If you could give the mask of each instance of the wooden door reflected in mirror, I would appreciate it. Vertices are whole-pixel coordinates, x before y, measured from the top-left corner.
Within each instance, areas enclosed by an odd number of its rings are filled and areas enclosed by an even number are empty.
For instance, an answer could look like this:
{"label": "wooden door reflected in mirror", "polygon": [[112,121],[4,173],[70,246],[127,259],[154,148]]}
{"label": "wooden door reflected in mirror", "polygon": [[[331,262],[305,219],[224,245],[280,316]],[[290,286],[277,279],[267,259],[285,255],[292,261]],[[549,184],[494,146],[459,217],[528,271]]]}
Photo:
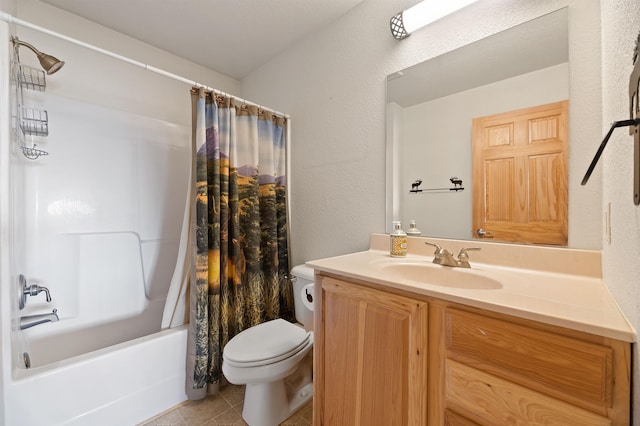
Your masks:
{"label": "wooden door reflected in mirror", "polygon": [[474,119],[472,126],[473,206],[473,227],[476,238],[491,238],[497,241],[511,241],[566,246],[568,236],[568,147],[568,100]]}

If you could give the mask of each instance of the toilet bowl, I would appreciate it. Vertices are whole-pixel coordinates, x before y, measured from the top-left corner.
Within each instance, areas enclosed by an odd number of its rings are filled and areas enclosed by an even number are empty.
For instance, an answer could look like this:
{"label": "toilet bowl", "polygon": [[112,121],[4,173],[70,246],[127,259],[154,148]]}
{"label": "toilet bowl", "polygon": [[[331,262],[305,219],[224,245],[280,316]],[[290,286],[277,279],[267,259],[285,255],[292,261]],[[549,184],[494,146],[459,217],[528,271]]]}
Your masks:
{"label": "toilet bowl", "polygon": [[[304,328],[298,324],[294,324],[282,319],[275,319],[249,328],[236,335],[224,346],[223,353],[222,373],[230,383],[246,385],[242,417],[251,426],[276,426],[287,418],[312,398],[312,360],[313,334],[312,316],[313,270],[302,265],[294,267],[292,271],[293,279],[296,319],[303,323]],[[300,301],[304,296],[305,302]]]}

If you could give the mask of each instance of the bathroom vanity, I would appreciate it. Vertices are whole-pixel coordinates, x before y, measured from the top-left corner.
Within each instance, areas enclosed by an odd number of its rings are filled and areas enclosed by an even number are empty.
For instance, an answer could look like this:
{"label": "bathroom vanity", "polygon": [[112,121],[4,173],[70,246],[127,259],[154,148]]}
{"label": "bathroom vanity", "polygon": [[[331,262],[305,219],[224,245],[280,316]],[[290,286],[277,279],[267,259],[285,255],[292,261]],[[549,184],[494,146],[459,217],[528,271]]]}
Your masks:
{"label": "bathroom vanity", "polygon": [[[309,262],[315,270],[314,425],[483,425],[516,424],[624,425],[630,422],[630,369],[631,343],[637,338],[600,278],[599,252],[592,251],[410,238],[408,258],[391,258],[388,254],[388,235],[373,234],[369,251]],[[433,249],[424,245],[424,241],[435,242],[456,252],[470,243],[483,249],[472,254],[470,270],[431,264]]]}

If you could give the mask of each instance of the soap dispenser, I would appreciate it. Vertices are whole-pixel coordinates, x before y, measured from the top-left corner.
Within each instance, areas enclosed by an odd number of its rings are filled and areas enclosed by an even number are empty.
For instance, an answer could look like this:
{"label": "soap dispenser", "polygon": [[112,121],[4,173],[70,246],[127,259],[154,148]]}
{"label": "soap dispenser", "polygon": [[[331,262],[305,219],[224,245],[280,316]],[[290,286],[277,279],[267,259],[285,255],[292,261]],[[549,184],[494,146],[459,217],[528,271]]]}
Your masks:
{"label": "soap dispenser", "polygon": [[400,221],[393,221],[393,230],[390,235],[390,255],[393,257],[405,257],[407,254],[407,234],[401,229],[401,225]]}
{"label": "soap dispenser", "polygon": [[409,229],[406,233],[410,236],[419,236],[421,235],[421,231],[417,228],[415,220],[411,220],[410,222]]}

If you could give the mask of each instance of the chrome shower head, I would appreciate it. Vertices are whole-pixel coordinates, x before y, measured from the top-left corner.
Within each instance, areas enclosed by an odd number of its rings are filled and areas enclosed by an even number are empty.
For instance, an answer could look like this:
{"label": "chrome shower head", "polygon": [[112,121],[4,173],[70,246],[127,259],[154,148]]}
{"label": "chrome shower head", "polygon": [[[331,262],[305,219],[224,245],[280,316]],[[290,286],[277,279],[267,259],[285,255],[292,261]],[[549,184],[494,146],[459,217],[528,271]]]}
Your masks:
{"label": "chrome shower head", "polygon": [[53,74],[59,70],[63,66],[65,62],[60,60],[53,56],[44,53],[39,51],[35,47],[28,43],[21,41],[16,38],[12,38],[12,42],[18,45],[22,45],[26,47],[35,53],[42,67],[46,72],[49,75]]}

